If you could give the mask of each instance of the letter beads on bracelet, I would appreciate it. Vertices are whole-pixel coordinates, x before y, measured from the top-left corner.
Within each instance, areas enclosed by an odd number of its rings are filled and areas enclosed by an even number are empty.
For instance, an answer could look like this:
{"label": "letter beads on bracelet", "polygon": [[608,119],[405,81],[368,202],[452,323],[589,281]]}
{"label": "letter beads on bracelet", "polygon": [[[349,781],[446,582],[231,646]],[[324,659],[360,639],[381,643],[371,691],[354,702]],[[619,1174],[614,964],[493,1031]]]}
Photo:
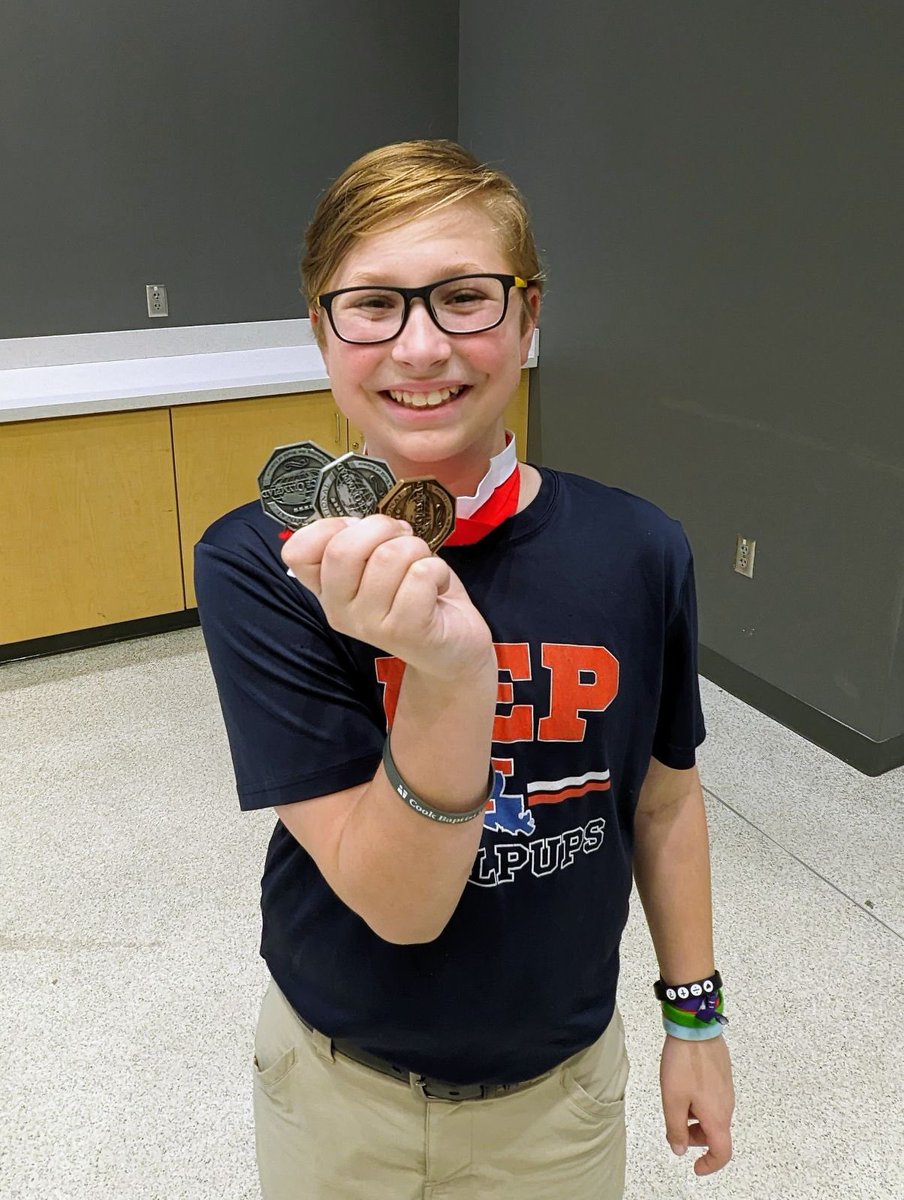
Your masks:
{"label": "letter beads on bracelet", "polygon": [[661,1004],[664,1028],[671,1036],[685,1040],[707,1040],[720,1035],[727,1020],[723,1012],[724,1005],[721,974],[717,970],[710,977],[679,985],[668,985],[660,978],[654,985],[654,991]]}
{"label": "letter beads on bracelet", "polygon": [[483,812],[492,793],[495,775],[492,764],[489,769],[488,792],[487,799],[474,809],[461,813],[451,813],[438,810],[425,803],[421,798],[414,793],[401,777],[391,755],[389,735],[387,733],[382,760],[386,774],[395,791],[409,807],[423,816],[442,824],[460,824],[472,820]]}

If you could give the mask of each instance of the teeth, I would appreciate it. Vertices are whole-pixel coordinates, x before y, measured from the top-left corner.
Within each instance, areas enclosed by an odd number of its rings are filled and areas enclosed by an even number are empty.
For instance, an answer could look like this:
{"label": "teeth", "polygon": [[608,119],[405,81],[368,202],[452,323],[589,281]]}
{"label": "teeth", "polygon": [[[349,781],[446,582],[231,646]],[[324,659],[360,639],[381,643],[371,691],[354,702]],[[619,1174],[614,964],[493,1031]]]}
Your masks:
{"label": "teeth", "polygon": [[463,388],[464,385],[449,389],[443,389],[428,393],[412,393],[400,391],[389,391],[390,396],[396,401],[408,406],[418,407],[437,406],[450,398],[458,395]]}

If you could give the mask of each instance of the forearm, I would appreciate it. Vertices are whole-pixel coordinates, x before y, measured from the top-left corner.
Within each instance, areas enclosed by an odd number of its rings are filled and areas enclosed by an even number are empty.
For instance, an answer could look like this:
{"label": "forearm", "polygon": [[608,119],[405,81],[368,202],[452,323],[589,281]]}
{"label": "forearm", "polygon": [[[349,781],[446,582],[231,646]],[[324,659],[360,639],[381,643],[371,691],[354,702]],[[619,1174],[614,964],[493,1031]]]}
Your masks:
{"label": "forearm", "polygon": [[634,876],[648,923],[662,978],[668,982],[678,983],[705,978],[714,971],[711,883],[708,835],[702,790],[698,787],[681,800],[650,812],[638,812],[635,824]]}
{"label": "forearm", "polygon": [[[381,765],[371,785],[362,793],[345,824],[339,846],[338,867],[354,897],[354,906],[383,938],[401,943],[430,941],[442,931],[460,900],[476,855],[483,828],[481,816],[455,826],[436,822],[410,809],[395,792]],[[450,685],[406,667],[392,730],[391,746],[394,760],[408,787],[431,807],[452,814],[470,810],[487,798],[498,675],[493,653],[478,674]]]}

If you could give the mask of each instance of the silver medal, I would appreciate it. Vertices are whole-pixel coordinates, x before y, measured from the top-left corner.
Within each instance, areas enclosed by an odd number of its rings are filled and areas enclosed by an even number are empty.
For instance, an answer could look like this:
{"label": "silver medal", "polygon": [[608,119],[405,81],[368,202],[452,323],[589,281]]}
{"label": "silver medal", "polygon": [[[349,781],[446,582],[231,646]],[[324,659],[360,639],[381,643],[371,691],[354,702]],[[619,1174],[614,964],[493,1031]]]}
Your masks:
{"label": "silver medal", "polygon": [[344,516],[365,517],[377,512],[379,503],[390,490],[396,481],[387,463],[381,460],[350,452],[335,459],[321,469],[313,500],[314,508],[321,517],[340,517]]}
{"label": "silver medal", "polygon": [[316,519],[318,515],[313,502],[321,470],[333,461],[333,457],[313,442],[305,441],[275,448],[258,478],[261,500],[264,512],[285,527],[296,530]]}

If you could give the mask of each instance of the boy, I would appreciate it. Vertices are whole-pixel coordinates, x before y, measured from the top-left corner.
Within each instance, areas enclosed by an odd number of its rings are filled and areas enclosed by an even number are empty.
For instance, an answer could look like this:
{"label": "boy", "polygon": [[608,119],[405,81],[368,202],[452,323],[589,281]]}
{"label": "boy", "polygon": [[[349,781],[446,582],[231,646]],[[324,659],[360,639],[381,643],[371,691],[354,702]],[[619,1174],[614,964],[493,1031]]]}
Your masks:
{"label": "boy", "polygon": [[696,613],[692,554],[680,524],[641,498],[565,473],[517,463],[503,423],[540,312],[542,277],[522,198],[510,181],[449,141],[421,141],[383,147],[351,165],[323,197],[309,229],[301,275],[337,406],[364,432],[369,456],[387,461],[396,479],[432,476],[459,498],[457,531],[435,555],[404,521],[384,515],[316,520],[286,539],[258,505],[248,505],[215,523],[197,546],[198,608],[226,722],[242,808],[274,807],[278,816],[262,882],[262,953],[272,974],[255,1035],[254,1089],[257,1154],[264,1200],[475,1198],[614,1200],[623,1194],[627,1063],[615,992],[633,868],[668,993],[661,1078],[667,1137],[675,1151],[707,1145],[696,1173],[717,1171],[730,1158],[731,1078],[713,958],[707,830],[694,752],[705,736],[696,675]]}

